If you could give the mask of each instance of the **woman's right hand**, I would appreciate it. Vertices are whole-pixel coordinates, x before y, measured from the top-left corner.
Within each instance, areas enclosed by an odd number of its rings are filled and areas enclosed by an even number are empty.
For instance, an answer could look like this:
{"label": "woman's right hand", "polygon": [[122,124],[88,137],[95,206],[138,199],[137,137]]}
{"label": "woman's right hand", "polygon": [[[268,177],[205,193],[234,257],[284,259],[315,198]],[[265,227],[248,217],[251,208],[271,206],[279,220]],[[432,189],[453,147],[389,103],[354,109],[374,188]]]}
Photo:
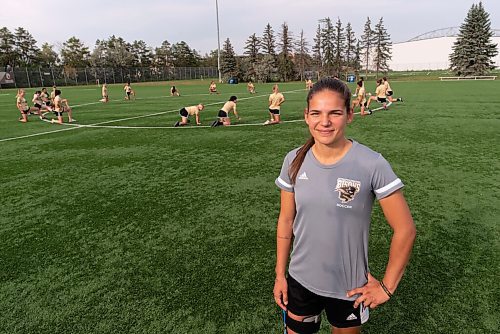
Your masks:
{"label": "woman's right hand", "polygon": [[288,302],[288,298],[287,291],[288,289],[286,277],[282,276],[283,277],[276,277],[273,292],[274,297],[275,301],[280,308],[286,311]]}

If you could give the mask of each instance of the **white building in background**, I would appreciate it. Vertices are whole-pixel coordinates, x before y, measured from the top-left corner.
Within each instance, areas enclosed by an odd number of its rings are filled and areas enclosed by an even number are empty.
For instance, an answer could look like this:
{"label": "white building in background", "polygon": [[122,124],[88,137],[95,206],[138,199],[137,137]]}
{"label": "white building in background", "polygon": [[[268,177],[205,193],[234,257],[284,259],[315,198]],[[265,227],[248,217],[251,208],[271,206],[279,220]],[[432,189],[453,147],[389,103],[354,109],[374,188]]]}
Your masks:
{"label": "white building in background", "polygon": [[[436,30],[416,37],[408,41],[400,43],[394,43],[392,49],[392,59],[389,63],[390,69],[395,71],[418,70],[432,70],[445,69],[449,68],[449,56],[452,52],[452,47],[457,37],[459,30],[458,26],[452,28],[448,28]],[[494,31],[493,43],[497,44],[497,49],[500,49],[500,30],[496,29]],[[494,59],[496,66],[500,68],[500,51],[499,53]]]}

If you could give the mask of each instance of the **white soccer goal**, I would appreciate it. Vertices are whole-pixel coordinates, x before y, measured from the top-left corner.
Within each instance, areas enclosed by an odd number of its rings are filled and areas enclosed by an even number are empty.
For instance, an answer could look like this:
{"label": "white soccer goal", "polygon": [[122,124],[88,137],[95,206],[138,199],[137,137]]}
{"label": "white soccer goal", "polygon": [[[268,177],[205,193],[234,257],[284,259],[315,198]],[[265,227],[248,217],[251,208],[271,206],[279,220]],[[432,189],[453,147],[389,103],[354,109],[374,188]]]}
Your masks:
{"label": "white soccer goal", "polygon": [[438,78],[442,81],[452,81],[471,80],[496,80],[497,76],[467,76],[463,77],[440,77]]}

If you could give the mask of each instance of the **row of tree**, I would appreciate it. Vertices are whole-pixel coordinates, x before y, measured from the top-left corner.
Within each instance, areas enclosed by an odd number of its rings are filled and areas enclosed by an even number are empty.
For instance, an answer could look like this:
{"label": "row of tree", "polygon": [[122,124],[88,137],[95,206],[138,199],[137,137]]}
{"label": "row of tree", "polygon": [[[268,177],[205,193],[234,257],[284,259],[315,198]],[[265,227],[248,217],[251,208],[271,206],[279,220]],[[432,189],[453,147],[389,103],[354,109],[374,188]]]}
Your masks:
{"label": "row of tree", "polygon": [[[287,81],[317,74],[343,76],[349,73],[358,73],[362,70],[373,70],[378,74],[389,70],[388,62],[391,58],[392,42],[381,18],[373,28],[369,17],[365,23],[362,35],[357,39],[350,23],[344,27],[340,19],[333,23],[330,17],[319,20],[312,45],[307,41],[302,30],[296,37],[284,22],[276,35],[271,25],[267,24],[261,36],[254,33],[246,40],[243,55],[237,56],[229,39],[225,40],[221,54],[221,68],[224,78],[237,77],[243,80],[266,81]],[[92,67],[113,67],[117,68],[138,67],[158,68],[163,67],[217,67],[217,49],[203,56],[183,41],[174,44],[164,41],[159,47],[151,48],[142,40],[127,42],[121,37],[112,36],[104,40],[97,40],[92,52],[78,38],[72,37],[62,44],[59,55],[53,45],[45,43],[38,49],[37,42],[29,32],[20,26],[12,33],[5,27],[0,29],[0,67],[50,67],[62,65],[67,68]],[[450,56],[451,67],[458,75],[484,74],[495,67],[492,58],[498,54],[497,45],[490,42],[493,32],[490,26],[489,15],[480,3],[471,7]]]}
{"label": "row of tree", "polygon": [[[311,52],[303,31],[295,37],[286,23],[282,23],[280,32],[276,35],[271,25],[267,24],[262,35],[252,34],[245,43],[245,50],[243,56],[236,56],[230,40],[226,38],[221,55],[221,70],[225,78],[230,77],[238,77],[244,80],[257,80],[261,81],[302,79],[307,69],[324,74],[333,74],[340,75],[352,72],[357,72],[362,68],[374,68],[377,72],[389,70],[387,63],[391,56],[391,45],[390,38],[383,25],[383,19],[372,29],[370,20],[368,17],[361,39],[357,40],[350,23],[344,28],[340,19],[334,25],[329,17],[319,21],[317,32]],[[78,38],[72,37],[62,44],[59,54],[54,50],[54,46],[47,43],[42,44],[41,49],[37,47],[37,42],[27,30],[21,27],[12,32],[5,27],[0,30],[0,65],[15,67],[42,67],[63,66],[71,68],[86,67],[186,67],[217,66],[217,49],[203,56],[183,41],[174,44],[164,41],[161,46],[154,48],[148,46],[144,41],[140,40],[129,43],[120,37],[112,36],[104,40],[97,40],[92,51]]]}
{"label": "row of tree", "polygon": [[269,23],[265,28],[261,37],[254,34],[249,36],[245,44],[244,57],[236,57],[229,38],[223,44],[221,68],[225,77],[240,77],[246,80],[273,81],[286,81],[299,78],[303,79],[307,68],[321,75],[332,75],[343,76],[349,73],[358,73],[362,67],[367,71],[372,68],[376,73],[389,71],[388,62],[391,58],[391,51],[392,43],[383,23],[383,18],[372,28],[370,18],[366,21],[363,34],[357,39],[350,23],[344,28],[340,19],[334,25],[331,19],[328,17],[319,21],[311,51],[310,46],[302,30],[296,39],[287,24],[283,23],[276,39],[274,31]]}
{"label": "row of tree", "polygon": [[147,45],[144,41],[140,40],[129,43],[120,37],[112,36],[105,40],[97,40],[92,52],[77,37],[72,37],[63,43],[59,54],[54,50],[54,46],[47,43],[42,44],[41,49],[37,47],[37,42],[29,32],[23,28],[19,27],[12,33],[5,27],[0,29],[0,66],[23,67],[45,67],[62,66],[75,68],[82,67],[161,67],[165,66],[188,67],[215,66],[217,61],[208,56],[202,57],[184,41],[179,42],[172,45],[168,41],[164,41],[161,46],[153,49]]}

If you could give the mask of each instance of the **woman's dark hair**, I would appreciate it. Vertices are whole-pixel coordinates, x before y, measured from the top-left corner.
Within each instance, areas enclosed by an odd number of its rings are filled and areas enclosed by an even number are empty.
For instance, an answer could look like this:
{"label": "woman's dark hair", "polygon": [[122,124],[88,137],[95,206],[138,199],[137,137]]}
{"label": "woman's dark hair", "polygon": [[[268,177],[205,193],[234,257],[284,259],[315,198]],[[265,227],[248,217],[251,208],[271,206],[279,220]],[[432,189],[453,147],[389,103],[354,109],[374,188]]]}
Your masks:
{"label": "woman's dark hair", "polygon": [[57,96],[61,94],[61,91],[57,89],[55,91],[55,96]]}
{"label": "woman's dark hair", "polygon": [[237,97],[235,96],[231,96],[229,99],[229,101],[233,101],[233,102],[237,100]]}
{"label": "woman's dark hair", "polygon": [[[307,96],[307,112],[309,112],[309,108],[310,102],[314,95],[325,90],[326,90],[340,94],[344,101],[344,105],[347,113],[351,113],[350,103],[351,105],[351,93],[348,87],[345,83],[340,80],[331,78],[323,78],[314,84],[312,88],[309,92]],[[311,136],[301,148],[297,152],[296,156],[292,162],[289,168],[289,174],[293,184],[295,184],[296,178],[300,168],[302,164],[309,149],[313,146],[315,142],[313,137]]]}

